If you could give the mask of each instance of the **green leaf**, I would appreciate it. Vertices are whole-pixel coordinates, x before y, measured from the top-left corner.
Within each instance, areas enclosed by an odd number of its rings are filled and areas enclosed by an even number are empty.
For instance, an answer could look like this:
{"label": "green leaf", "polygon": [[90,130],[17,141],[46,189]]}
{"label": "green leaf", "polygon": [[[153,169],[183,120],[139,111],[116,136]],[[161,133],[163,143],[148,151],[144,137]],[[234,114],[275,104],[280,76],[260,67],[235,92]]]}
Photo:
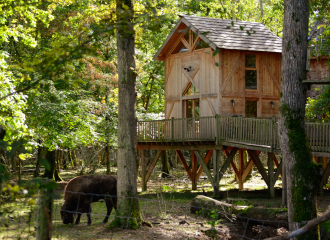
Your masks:
{"label": "green leaf", "polygon": [[39,160],[41,165],[43,165],[47,171],[50,171],[51,170],[51,166],[48,160],[44,159],[45,158],[40,158]]}
{"label": "green leaf", "polygon": [[240,26],[240,30],[242,30],[243,32],[244,28],[243,26],[242,26]]}
{"label": "green leaf", "polygon": [[216,49],[216,50],[213,54],[213,56],[216,56],[220,51],[220,49]]}
{"label": "green leaf", "polygon": [[57,186],[56,182],[52,181],[48,182],[43,186],[43,187],[50,190],[55,188]]}

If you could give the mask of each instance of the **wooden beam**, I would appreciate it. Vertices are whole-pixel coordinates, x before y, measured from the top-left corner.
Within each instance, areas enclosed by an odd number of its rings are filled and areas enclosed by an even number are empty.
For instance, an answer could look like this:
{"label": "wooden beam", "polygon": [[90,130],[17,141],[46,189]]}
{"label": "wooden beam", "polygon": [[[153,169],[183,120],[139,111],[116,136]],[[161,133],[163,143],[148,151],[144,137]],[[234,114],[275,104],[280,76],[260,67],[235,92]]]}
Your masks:
{"label": "wooden beam", "polygon": [[252,160],[256,166],[258,170],[262,176],[268,187],[269,183],[269,179],[267,174],[260,160],[258,155],[255,150],[250,150],[248,149],[247,151],[250,156]]}
{"label": "wooden beam", "polygon": [[[189,75],[184,69],[183,67],[182,70],[182,71],[184,74],[188,79],[195,87],[198,91],[199,92],[200,92],[199,87]],[[197,72],[199,69],[198,67]]]}
{"label": "wooden beam", "polygon": [[145,182],[147,183],[150,177],[151,173],[152,173],[154,168],[156,164],[158,159],[163,151],[164,150],[158,150],[153,160],[148,167],[148,171],[145,178]]}
{"label": "wooden beam", "polygon": [[198,152],[197,150],[195,155],[195,151],[192,151],[191,157],[192,173],[192,190],[197,190],[197,181],[196,177],[197,173],[197,161],[196,156],[198,153]]}
{"label": "wooden beam", "polygon": [[[212,155],[213,150],[208,150],[204,158],[204,161],[206,165],[208,163],[210,158]],[[200,166],[197,172],[196,179],[197,177],[197,181],[199,179],[203,171],[203,170],[202,166]]]}
{"label": "wooden beam", "polygon": [[142,160],[141,158],[142,176],[142,191],[146,191],[147,189],[146,175],[147,171],[146,172],[147,168],[146,150],[141,150],[141,156]]}
{"label": "wooden beam", "polygon": [[[223,149],[222,145],[209,145],[205,144],[199,145],[160,145],[145,145],[139,144],[137,147],[137,149],[151,150],[211,150],[209,149],[218,150],[223,150]],[[174,142],[173,144],[175,144]]]}
{"label": "wooden beam", "polygon": [[243,182],[246,178],[248,174],[252,168],[254,164],[252,160],[250,158],[250,160],[247,165],[242,176],[242,177]]}
{"label": "wooden beam", "polygon": [[194,152],[200,165],[201,165],[208,178],[212,185],[213,187],[214,185],[214,183],[213,178],[207,166],[203,160],[201,158],[198,152],[199,151],[196,151]]}
{"label": "wooden beam", "polygon": [[213,106],[209,97],[207,97],[207,100],[213,114],[214,117],[216,114],[216,112]]}
{"label": "wooden beam", "polygon": [[[237,168],[234,162],[232,162],[234,161],[230,162],[230,164],[237,178],[239,178],[239,173]],[[227,158],[228,158],[230,153],[229,152],[228,150],[224,150],[224,152]]]}
{"label": "wooden beam", "polygon": [[176,152],[179,157],[179,158],[183,165],[185,169],[188,174],[188,175],[192,182],[193,180],[192,173],[188,166],[184,157],[180,150],[176,150]]}
{"label": "wooden beam", "polygon": [[280,174],[282,174],[282,167],[283,161],[281,161],[277,168],[277,169],[274,175],[274,181],[276,182]]}
{"label": "wooden beam", "polygon": [[220,182],[225,172],[229,166],[233,159],[235,155],[238,150],[238,148],[234,147],[230,153],[228,157],[222,166],[219,172],[219,182]]}

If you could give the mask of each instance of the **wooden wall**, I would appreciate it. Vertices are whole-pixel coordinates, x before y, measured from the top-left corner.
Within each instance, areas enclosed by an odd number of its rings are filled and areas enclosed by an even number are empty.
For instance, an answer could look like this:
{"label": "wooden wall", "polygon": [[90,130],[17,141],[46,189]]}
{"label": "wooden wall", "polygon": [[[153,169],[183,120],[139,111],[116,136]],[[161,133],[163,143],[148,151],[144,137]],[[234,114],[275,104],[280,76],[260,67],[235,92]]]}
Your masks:
{"label": "wooden wall", "polygon": [[[219,114],[227,116],[236,115],[240,115],[245,116],[245,101],[257,101],[258,109],[258,117],[269,117],[278,115],[279,110],[281,63],[281,54],[277,53],[255,52],[221,49],[219,53],[214,56],[211,47],[190,52],[184,52],[168,55],[165,59],[165,118],[183,118],[183,101],[190,97],[182,95],[190,81],[199,89],[200,111],[200,116],[212,116]],[[245,54],[255,54],[257,58],[257,90],[249,90],[245,89]],[[191,72],[189,72],[183,70],[191,66]],[[235,102],[235,107],[232,106],[232,98]],[[276,105],[272,109],[271,101]]]}

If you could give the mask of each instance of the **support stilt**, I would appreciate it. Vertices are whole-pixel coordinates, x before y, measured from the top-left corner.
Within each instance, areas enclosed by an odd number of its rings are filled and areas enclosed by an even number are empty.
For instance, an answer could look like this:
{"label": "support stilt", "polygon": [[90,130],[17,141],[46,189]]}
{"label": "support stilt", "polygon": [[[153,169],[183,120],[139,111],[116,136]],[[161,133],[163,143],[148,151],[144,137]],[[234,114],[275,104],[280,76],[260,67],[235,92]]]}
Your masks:
{"label": "support stilt", "polygon": [[269,194],[270,198],[275,198],[275,191],[274,184],[275,186],[274,171],[274,153],[272,152],[268,152],[267,155],[267,159],[268,171],[269,185],[268,183]]}
{"label": "support stilt", "polygon": [[213,152],[213,177],[214,181],[213,185],[214,191],[214,196],[219,196],[219,164],[219,151],[215,150]]}
{"label": "support stilt", "polygon": [[148,171],[146,171],[147,167],[146,164],[147,166],[147,150],[141,150],[141,156],[142,160],[141,158],[142,176],[142,191],[147,191],[146,172]]}

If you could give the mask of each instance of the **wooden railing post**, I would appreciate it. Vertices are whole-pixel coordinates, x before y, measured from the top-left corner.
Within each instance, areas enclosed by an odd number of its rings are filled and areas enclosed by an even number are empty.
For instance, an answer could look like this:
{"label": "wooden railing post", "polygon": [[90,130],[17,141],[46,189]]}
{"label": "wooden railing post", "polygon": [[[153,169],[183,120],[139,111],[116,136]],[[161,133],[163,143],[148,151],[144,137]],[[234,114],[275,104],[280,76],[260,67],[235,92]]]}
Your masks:
{"label": "wooden railing post", "polygon": [[215,117],[215,141],[216,145],[219,145],[218,132],[218,116],[220,115],[216,114]]}
{"label": "wooden railing post", "polygon": [[270,130],[271,128],[271,140],[270,145],[271,143],[270,150],[272,152],[273,152],[274,142],[274,138],[276,135],[274,134],[277,134],[277,131],[274,130],[275,117],[273,116],[271,120],[271,124],[269,125],[271,125]]}
{"label": "wooden railing post", "polygon": [[172,117],[171,122],[171,139],[173,142],[174,138],[174,117]]}

